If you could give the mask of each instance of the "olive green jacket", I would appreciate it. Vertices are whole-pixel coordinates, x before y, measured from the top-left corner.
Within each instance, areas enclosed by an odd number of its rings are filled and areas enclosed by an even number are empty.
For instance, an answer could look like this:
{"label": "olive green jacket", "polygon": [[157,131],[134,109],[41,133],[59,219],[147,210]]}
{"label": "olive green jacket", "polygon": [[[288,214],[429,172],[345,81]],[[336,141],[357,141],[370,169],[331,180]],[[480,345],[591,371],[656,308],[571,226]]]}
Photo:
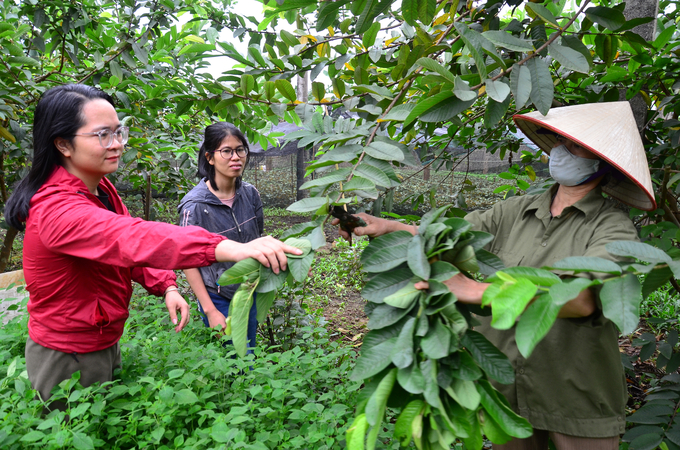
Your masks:
{"label": "olive green jacket", "polygon": [[[514,337],[515,329],[497,330],[490,327],[487,318],[482,318],[483,325],[477,329],[507,355],[515,368],[516,382],[512,385],[496,385],[519,414],[528,419],[534,428],[583,437],[612,437],[624,432],[625,420],[626,384],[618,346],[618,332],[616,326],[598,310],[592,316],[576,319],[559,319],[527,360],[518,351]],[[638,240],[637,232],[627,215],[602,196],[601,190],[597,188],[556,217],[551,216],[550,207],[557,185],[542,194],[514,197],[496,204],[490,210],[473,212],[465,217],[476,229],[492,233],[496,237],[486,248],[498,255],[507,267],[519,266],[542,267],[571,256],[593,256],[616,260],[605,249],[605,244],[619,240]]]}

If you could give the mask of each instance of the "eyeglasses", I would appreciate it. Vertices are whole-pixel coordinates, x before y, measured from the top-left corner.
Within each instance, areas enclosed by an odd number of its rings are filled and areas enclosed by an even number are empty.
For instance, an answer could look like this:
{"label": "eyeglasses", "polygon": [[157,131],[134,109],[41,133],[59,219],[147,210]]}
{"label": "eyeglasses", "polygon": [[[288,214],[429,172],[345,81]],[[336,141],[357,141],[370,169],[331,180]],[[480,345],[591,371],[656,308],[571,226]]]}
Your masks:
{"label": "eyeglasses", "polygon": [[248,155],[248,149],[242,146],[241,146],[234,149],[227,147],[215,151],[212,153],[217,153],[219,152],[222,157],[227,160],[231,159],[235,152],[238,157],[244,157]]}
{"label": "eyeglasses", "polygon": [[74,134],[77,136],[99,136],[99,141],[101,146],[106,149],[110,148],[113,144],[114,136],[118,142],[124,145],[127,143],[129,135],[129,127],[122,126],[113,131],[109,129],[104,129],[97,132],[84,133]]}

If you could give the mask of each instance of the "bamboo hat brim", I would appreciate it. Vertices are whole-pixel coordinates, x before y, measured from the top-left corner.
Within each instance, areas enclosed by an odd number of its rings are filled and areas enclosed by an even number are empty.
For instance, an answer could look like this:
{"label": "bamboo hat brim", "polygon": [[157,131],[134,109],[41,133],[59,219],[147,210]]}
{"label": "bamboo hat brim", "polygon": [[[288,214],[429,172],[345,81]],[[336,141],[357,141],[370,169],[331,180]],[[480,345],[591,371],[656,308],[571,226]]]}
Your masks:
{"label": "bamboo hat brim", "polygon": [[632,110],[628,102],[593,103],[553,108],[545,116],[538,112],[514,115],[513,120],[526,136],[549,155],[558,138],[552,133],[540,133],[540,130],[548,130],[572,141],[606,161],[626,177],[609,176],[609,181],[601,187],[605,193],[629,205],[642,210],[650,211],[656,209],[656,204],[647,159]]}

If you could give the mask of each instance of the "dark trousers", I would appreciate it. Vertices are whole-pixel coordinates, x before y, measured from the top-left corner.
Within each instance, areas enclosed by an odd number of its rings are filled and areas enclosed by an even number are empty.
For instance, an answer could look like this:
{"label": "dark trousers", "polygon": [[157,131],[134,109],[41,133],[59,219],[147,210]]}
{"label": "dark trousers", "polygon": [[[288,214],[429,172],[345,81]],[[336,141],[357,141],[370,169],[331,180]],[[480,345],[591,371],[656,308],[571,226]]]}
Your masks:
{"label": "dark trousers", "polygon": [[[247,336],[249,348],[254,348],[256,345],[256,338],[258,322],[257,322],[256,293],[253,293],[253,304],[249,312]],[[229,314],[229,309],[231,301],[217,294],[209,292],[210,297],[217,310],[221,312],[227,318]],[[206,327],[209,327],[209,322],[199,302],[198,304],[198,308],[201,314],[202,319]],[[253,353],[250,349],[248,352]],[[227,344],[231,344],[230,340]]]}
{"label": "dark trousers", "polygon": [[514,439],[506,444],[493,444],[493,450],[548,450],[548,445],[549,439],[553,441],[557,450],[618,450],[619,446],[619,436],[607,438],[590,438],[571,436],[560,433],[535,429],[534,433],[531,437],[524,439]]}

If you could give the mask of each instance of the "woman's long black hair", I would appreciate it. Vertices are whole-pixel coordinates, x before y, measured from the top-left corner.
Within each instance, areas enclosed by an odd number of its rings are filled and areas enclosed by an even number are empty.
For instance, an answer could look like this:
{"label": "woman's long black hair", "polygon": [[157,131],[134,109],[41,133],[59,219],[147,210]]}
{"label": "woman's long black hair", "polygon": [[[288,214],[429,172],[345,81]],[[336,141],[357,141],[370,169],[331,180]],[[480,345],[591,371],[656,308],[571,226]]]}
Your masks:
{"label": "woman's long black hair", "polygon": [[114,107],[113,99],[105,92],[91,86],[76,84],[68,84],[55,87],[45,92],[42,96],[35,109],[33,125],[33,162],[28,175],[18,182],[11,196],[7,201],[4,212],[5,219],[10,226],[20,230],[25,228],[24,223],[28,217],[30,201],[33,196],[43,185],[54,171],[56,167],[62,165],[61,154],[55,144],[55,139],[62,138],[71,142],[78,129],[82,127],[85,122],[82,112],[84,105],[91,100],[104,99]]}
{"label": "woman's long black hair", "polygon": [[[215,191],[219,190],[215,181],[215,167],[209,163],[205,153],[211,153],[213,158],[216,157],[214,153],[219,147],[224,139],[229,136],[233,136],[239,139],[248,152],[244,168],[248,165],[250,158],[250,149],[246,137],[239,129],[229,122],[217,122],[206,127],[204,134],[204,140],[199,149],[198,156],[198,176],[209,180],[211,186]],[[235,188],[240,189],[242,178],[240,175],[235,181]]]}

